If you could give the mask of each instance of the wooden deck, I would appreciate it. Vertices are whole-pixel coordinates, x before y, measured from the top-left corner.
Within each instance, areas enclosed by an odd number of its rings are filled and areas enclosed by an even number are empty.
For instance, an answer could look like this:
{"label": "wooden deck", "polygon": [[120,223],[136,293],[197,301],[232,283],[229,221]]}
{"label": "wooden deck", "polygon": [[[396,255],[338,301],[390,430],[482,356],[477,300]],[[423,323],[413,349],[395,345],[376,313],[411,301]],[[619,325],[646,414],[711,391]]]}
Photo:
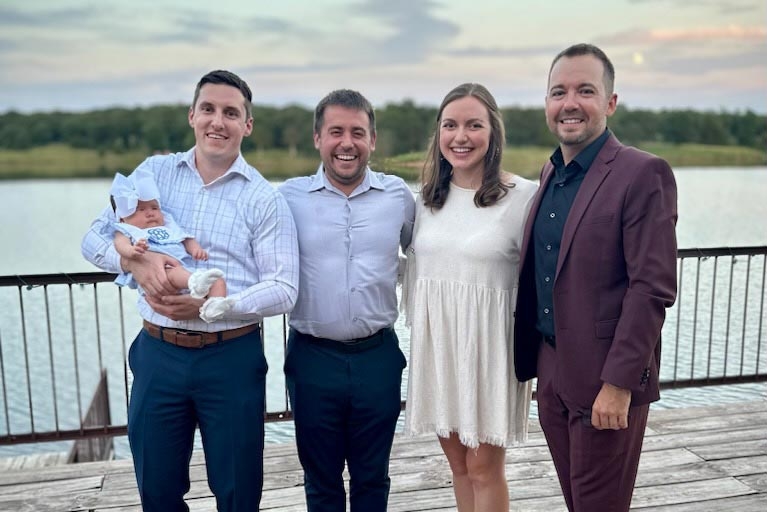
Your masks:
{"label": "wooden deck", "polygon": [[[700,512],[715,511],[762,512],[767,510],[767,399],[752,402],[701,408],[651,410],[632,510],[659,512]],[[18,512],[79,511],[132,512],[141,510],[130,459],[117,461],[63,465],[34,469],[3,468],[0,472],[0,510]],[[454,510],[449,470],[434,436],[410,438],[396,436],[391,465],[392,488],[389,503],[389,511]],[[566,511],[543,437],[537,424],[532,424],[529,442],[508,451],[506,472],[509,483],[512,511]],[[262,510],[305,511],[300,465],[293,444],[267,446],[264,463],[265,477]],[[207,486],[202,454],[194,454],[191,471],[192,487],[187,499],[192,511],[215,511],[215,501]]]}

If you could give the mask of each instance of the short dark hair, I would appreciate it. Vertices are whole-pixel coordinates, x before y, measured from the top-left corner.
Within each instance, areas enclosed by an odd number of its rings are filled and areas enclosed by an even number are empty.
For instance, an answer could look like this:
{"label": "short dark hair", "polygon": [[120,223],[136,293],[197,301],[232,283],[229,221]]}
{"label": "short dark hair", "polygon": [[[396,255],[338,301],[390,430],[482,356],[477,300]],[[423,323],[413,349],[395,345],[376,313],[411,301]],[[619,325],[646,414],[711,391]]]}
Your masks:
{"label": "short dark hair", "polygon": [[610,96],[614,92],[615,72],[614,67],[607,55],[600,49],[594,45],[586,43],[580,43],[571,46],[560,52],[553,60],[549,72],[549,78],[554,65],[562,58],[569,58],[586,55],[592,55],[602,62],[604,70],[603,77],[603,81],[607,95]]}
{"label": "short dark hair", "polygon": [[248,117],[252,117],[252,94],[250,89],[246,82],[234,73],[224,70],[214,70],[204,75],[199,81],[196,86],[192,104],[192,110],[195,107],[202,87],[207,84],[224,84],[234,87],[240,91],[245,99],[244,106]]}
{"label": "short dark hair", "polygon": [[339,89],[331,92],[324,97],[317,105],[314,112],[314,133],[320,133],[324,120],[324,115],[325,109],[329,106],[339,106],[365,112],[369,119],[369,130],[371,135],[375,135],[376,131],[375,122],[375,114],[371,103],[360,93],[356,91],[348,89]]}

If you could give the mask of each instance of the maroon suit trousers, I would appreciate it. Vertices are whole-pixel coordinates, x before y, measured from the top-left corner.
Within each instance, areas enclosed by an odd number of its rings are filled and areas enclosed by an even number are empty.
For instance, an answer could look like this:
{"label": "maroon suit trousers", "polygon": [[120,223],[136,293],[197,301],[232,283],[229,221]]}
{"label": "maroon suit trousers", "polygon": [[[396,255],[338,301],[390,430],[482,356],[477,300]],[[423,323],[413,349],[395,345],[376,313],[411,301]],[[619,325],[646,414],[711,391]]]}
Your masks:
{"label": "maroon suit trousers", "polygon": [[539,420],[547,441],[555,466],[566,503],[570,512],[622,512],[629,511],[647,419],[649,404],[631,407],[629,411],[629,428],[622,430],[598,430],[591,426],[590,411],[578,407],[566,398],[566,390],[559,389],[556,380],[557,364],[567,364],[567,362],[557,362],[555,349],[542,341],[538,357],[537,376],[537,395]]}

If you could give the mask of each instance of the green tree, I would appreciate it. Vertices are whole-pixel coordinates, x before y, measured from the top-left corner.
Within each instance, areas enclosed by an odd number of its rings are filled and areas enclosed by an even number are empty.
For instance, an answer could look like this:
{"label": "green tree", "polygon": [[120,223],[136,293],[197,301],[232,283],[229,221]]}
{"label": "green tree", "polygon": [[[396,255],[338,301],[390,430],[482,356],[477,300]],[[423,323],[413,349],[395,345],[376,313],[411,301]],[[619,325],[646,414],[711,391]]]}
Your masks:
{"label": "green tree", "polygon": [[436,127],[436,117],[437,109],[430,107],[417,107],[412,100],[406,100],[398,104],[388,104],[383,108],[376,111],[378,137],[383,136],[381,148],[386,151],[379,150],[379,156],[383,157],[417,151],[424,151],[427,145],[429,138]]}

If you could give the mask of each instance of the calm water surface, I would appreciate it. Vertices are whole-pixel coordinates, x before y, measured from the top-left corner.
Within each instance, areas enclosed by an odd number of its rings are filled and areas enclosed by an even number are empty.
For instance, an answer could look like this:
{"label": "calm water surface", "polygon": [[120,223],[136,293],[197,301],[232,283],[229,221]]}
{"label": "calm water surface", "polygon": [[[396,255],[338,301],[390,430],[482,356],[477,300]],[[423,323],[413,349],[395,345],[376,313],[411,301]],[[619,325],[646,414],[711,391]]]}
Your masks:
{"label": "calm water surface", "polygon": [[[95,268],[81,257],[79,248],[80,240],[90,223],[107,204],[111,179],[79,180],[62,180],[0,181],[0,205],[3,221],[1,232],[4,248],[0,253],[0,275],[90,271]],[[767,167],[753,168],[684,168],[675,173],[678,185],[679,199],[678,239],[680,248],[719,246],[767,245],[767,231],[764,220],[767,216]]]}
{"label": "calm water surface", "polygon": [[[82,258],[79,247],[81,238],[91,222],[107,204],[111,179],[93,180],[44,180],[0,182],[0,205],[3,221],[0,231],[4,246],[0,254],[0,275],[94,271],[94,267]],[[675,172],[679,194],[678,242],[680,248],[767,245],[767,231],[764,220],[767,216],[767,167],[754,168],[684,168]],[[737,401],[767,396],[767,385],[738,385],[690,390],[668,390],[654,407],[675,407]],[[282,442],[292,440],[292,423],[267,424],[267,442]],[[67,443],[58,443],[50,446],[28,445],[0,448],[0,456],[46,450],[66,450]],[[269,394],[278,397],[283,393],[280,364],[270,364]],[[409,336],[400,319],[397,327],[406,355],[409,347]],[[124,439],[116,439],[118,455],[123,456],[129,453]],[[281,346],[274,350],[281,356]]]}

